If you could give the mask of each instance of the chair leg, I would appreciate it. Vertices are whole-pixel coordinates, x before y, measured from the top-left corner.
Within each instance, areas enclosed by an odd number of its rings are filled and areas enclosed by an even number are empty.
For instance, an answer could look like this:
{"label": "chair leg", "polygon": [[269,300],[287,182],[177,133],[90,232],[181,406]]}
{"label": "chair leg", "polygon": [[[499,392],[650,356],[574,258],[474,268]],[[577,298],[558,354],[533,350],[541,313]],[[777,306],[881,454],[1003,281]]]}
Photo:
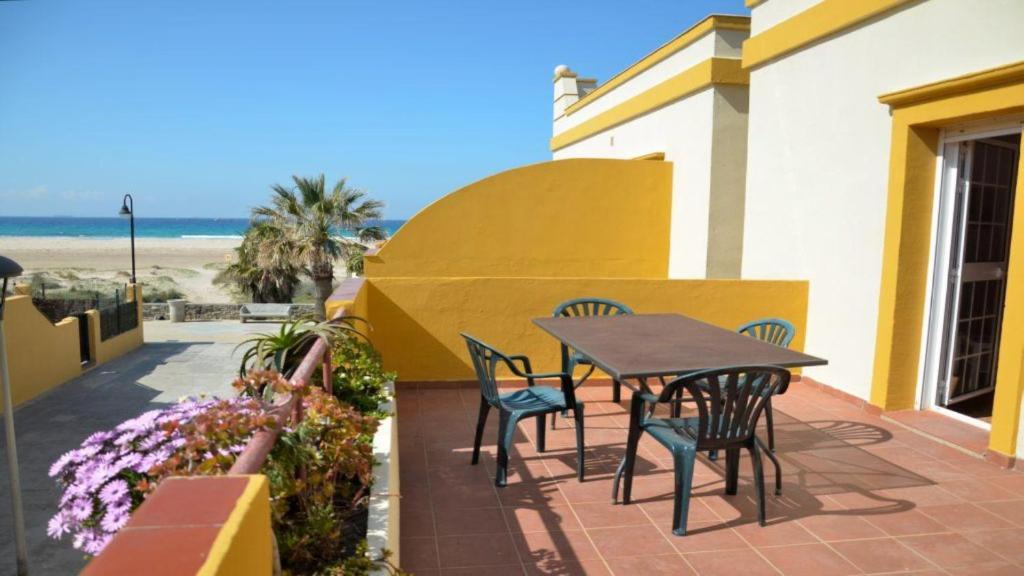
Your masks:
{"label": "chair leg", "polygon": [[754,441],[751,441],[747,447],[751,457],[754,479],[758,502],[758,521],[761,526],[765,526],[766,522],[765,497],[764,478],[762,463],[760,455],[761,450]]}
{"label": "chair leg", "polygon": [[478,464],[479,456],[483,433],[486,425],[487,418],[490,408],[489,402],[482,395],[480,405],[477,425],[474,442],[474,446],[471,463],[474,465]]}
{"label": "chair leg", "polygon": [[583,482],[584,480],[585,463],[584,422],[584,403],[576,402],[573,412],[575,420],[576,430],[577,452],[578,464],[577,475],[578,481]]}
{"label": "chair leg", "polygon": [[[643,401],[639,395],[633,395],[631,402],[629,431],[627,437],[627,443],[623,469],[624,480],[622,504],[629,504],[631,500],[631,491],[637,451],[639,442],[642,432],[640,425],[643,409]],[[617,484],[613,482],[613,500],[617,495]]]}
{"label": "chair leg", "polygon": [[696,452],[692,451],[673,451],[675,487],[673,521],[673,535],[685,536],[687,528],[688,512],[691,494]]}
{"label": "chair leg", "polygon": [[718,459],[718,450],[709,450],[708,455],[709,460],[713,461],[717,461]]}
{"label": "chair leg", "polygon": [[516,420],[513,418],[511,413],[504,410],[499,410],[498,451],[496,470],[495,485],[499,487],[503,487],[507,485],[507,473],[509,454],[514,436],[516,424]]}
{"label": "chair leg", "polygon": [[780,463],[775,454],[770,450],[767,447],[759,438],[755,436],[755,441],[761,449],[766,457],[772,462],[775,470],[775,495],[777,496],[782,494],[782,476]]}
{"label": "chair leg", "polygon": [[729,448],[725,450],[726,454],[726,495],[737,495],[739,465],[740,455],[739,448]]}
{"label": "chair leg", "polygon": [[675,397],[675,402],[671,406],[671,418],[681,418],[681,404],[683,393],[683,387],[676,388]]}
{"label": "chair leg", "polygon": [[619,403],[621,400],[621,382],[617,380],[613,380],[613,396],[612,401],[615,403]]}
{"label": "chair leg", "polygon": [[546,414],[541,414],[536,417],[536,447],[538,452],[541,453],[545,452],[546,428]]}
{"label": "chair leg", "polygon": [[768,441],[768,451],[773,452],[775,451],[775,439],[774,435],[773,412],[771,400],[771,396],[766,400],[765,411],[766,424]]}

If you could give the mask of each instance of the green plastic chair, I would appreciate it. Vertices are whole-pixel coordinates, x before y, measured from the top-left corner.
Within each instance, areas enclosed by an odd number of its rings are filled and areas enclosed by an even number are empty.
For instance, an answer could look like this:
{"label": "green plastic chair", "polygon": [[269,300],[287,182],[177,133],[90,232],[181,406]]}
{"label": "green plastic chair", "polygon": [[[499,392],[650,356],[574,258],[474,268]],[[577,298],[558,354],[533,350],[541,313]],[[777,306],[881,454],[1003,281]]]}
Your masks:
{"label": "green plastic chair", "polygon": [[[528,357],[521,355],[507,355],[463,332],[474,368],[480,384],[481,399],[471,464],[478,465],[480,448],[488,414],[492,407],[498,410],[499,414],[497,467],[495,481],[496,486],[502,487],[507,485],[508,454],[511,449],[518,421],[525,418],[536,417],[536,440],[538,452],[545,452],[546,415],[565,411],[571,409],[575,418],[578,462],[577,475],[579,481],[584,481],[584,404],[576,401],[572,377],[566,373],[534,373]],[[499,393],[496,370],[503,365],[514,375],[526,379],[528,387],[504,394]],[[558,378],[561,382],[561,390],[545,386],[537,386],[534,380],[543,378]],[[515,363],[521,363],[522,369]]]}
{"label": "green plastic chair", "polygon": [[[689,502],[696,456],[699,451],[722,449],[726,451],[726,495],[737,494],[740,449],[750,452],[758,501],[758,520],[760,525],[765,526],[765,496],[761,453],[771,454],[755,433],[758,420],[773,395],[786,392],[790,379],[789,370],[773,366],[746,366],[691,373],[671,381],[656,395],[647,393],[634,394],[631,419],[621,477],[618,473],[613,484],[613,499],[618,497],[619,479],[623,478],[623,504],[629,504],[638,445],[643,433],[647,433],[671,452],[674,460],[675,489],[672,530],[676,536],[686,535]],[[677,391],[682,388],[688,392],[697,409],[698,416],[683,418],[659,418],[654,416],[658,404],[674,405],[680,402]],[[776,494],[780,489],[778,471],[776,477]]]}
{"label": "green plastic chair", "polygon": [[[558,304],[552,313],[552,317],[578,317],[601,316],[632,315],[634,312],[626,305],[612,300],[593,297],[586,297],[569,300]],[[562,343],[561,348],[561,361],[562,371],[571,376],[577,366],[587,366],[587,371],[573,386],[577,388],[583,384],[596,369],[590,359]],[[613,401],[617,403],[621,401],[621,382],[615,380],[613,384]],[[556,425],[554,416],[552,422],[552,429]]]}
{"label": "green plastic chair", "polygon": [[[746,323],[738,328],[737,332],[777,346],[788,348],[794,338],[796,331],[795,327],[788,321],[777,318],[767,318]],[[775,452],[775,445],[773,411],[770,396],[766,408],[766,428],[768,440],[767,444],[770,451]]]}

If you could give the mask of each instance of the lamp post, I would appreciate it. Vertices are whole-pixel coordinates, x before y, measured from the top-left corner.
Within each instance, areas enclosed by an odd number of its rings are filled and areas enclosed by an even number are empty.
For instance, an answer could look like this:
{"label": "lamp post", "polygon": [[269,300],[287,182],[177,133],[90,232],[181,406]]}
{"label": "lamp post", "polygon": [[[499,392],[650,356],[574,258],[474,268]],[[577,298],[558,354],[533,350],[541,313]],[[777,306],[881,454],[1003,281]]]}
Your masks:
{"label": "lamp post", "polygon": [[11,498],[14,523],[17,570],[19,576],[28,575],[28,564],[24,514],[22,505],[13,413],[13,403],[8,371],[6,347],[3,328],[3,319],[8,279],[22,274],[21,266],[6,257],[0,256],[0,276],[2,283],[0,290],[0,380],[2,380],[3,410],[5,424],[6,450],[9,469]]}
{"label": "lamp post", "polygon": [[119,216],[130,218],[131,250],[132,267],[131,280],[132,285],[136,283],[135,241],[134,220],[133,199],[130,194],[125,194],[122,206],[119,212]]}

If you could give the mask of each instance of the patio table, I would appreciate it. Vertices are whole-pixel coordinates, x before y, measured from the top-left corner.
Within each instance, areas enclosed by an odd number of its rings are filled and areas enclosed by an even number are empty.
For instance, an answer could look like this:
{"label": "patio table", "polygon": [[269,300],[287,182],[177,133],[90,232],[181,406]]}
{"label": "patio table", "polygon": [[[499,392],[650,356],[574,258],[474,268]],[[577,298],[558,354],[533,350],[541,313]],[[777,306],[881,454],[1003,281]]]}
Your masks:
{"label": "patio table", "polygon": [[[642,403],[637,401],[639,390],[650,391],[646,384],[646,378],[674,376],[698,371],[745,365],[775,365],[789,368],[827,364],[827,360],[771,344],[679,314],[636,314],[632,315],[576,317],[545,317],[532,320],[536,325],[564,344],[590,359],[594,365],[634,391],[634,400],[631,404],[630,419],[641,417]],[[624,461],[616,473],[616,485],[624,466]],[[631,385],[630,380],[637,380],[638,388]]]}

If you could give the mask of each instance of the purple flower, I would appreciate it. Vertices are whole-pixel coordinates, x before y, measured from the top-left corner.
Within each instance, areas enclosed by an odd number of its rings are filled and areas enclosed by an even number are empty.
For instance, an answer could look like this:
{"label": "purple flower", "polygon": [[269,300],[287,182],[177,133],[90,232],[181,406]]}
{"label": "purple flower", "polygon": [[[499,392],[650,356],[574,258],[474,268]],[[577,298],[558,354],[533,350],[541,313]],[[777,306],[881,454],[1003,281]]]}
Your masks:
{"label": "purple flower", "polygon": [[96,444],[102,444],[114,438],[117,435],[111,431],[101,431],[93,434],[88,437],[83,443],[83,445]]}
{"label": "purple flower", "polygon": [[64,512],[59,512],[51,518],[48,524],[47,531],[48,536],[55,539],[60,539],[62,535],[70,532],[70,527],[63,513]]}
{"label": "purple flower", "polygon": [[109,508],[101,523],[103,530],[110,533],[115,533],[123,527],[127,522],[130,516],[128,507],[120,507],[118,508]]}
{"label": "purple flower", "polygon": [[105,486],[100,490],[99,495],[101,502],[108,507],[116,503],[123,501],[129,494],[129,486],[124,480],[116,479]]}
{"label": "purple flower", "polygon": [[[89,436],[79,448],[61,455],[49,469],[50,476],[55,478],[62,489],[57,512],[48,522],[47,533],[54,540],[70,533],[74,548],[90,554],[98,554],[114,534],[128,522],[135,503],[141,501],[143,495],[135,488],[137,480],[155,480],[147,475],[152,468],[171,457],[186,444],[187,440],[180,428],[167,425],[186,423],[215,405],[245,412],[257,412],[260,408],[259,403],[236,400],[198,400],[191,397],[164,409],[152,410],[123,422],[111,430],[97,432]],[[225,448],[213,447],[213,453],[230,455],[244,450],[244,443]]]}
{"label": "purple flower", "polygon": [[79,522],[83,522],[89,519],[93,511],[93,506],[91,501],[85,498],[81,498],[74,501],[71,507],[70,512],[72,519]]}
{"label": "purple flower", "polygon": [[72,460],[75,455],[75,450],[64,454],[49,468],[49,477],[55,477],[62,474],[72,462]]}

